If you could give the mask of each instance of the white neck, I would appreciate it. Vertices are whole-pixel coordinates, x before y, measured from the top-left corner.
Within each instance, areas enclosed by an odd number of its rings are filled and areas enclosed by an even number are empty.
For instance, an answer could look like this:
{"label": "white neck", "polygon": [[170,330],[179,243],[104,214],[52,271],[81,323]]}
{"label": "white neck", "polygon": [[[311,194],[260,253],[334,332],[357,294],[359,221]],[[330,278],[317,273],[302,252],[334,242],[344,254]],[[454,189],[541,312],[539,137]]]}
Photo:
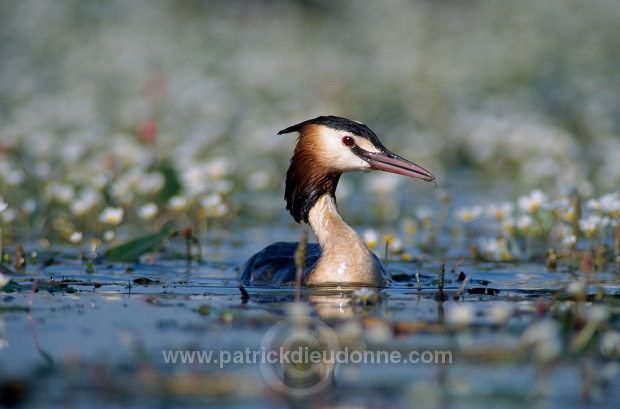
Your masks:
{"label": "white neck", "polygon": [[349,226],[344,222],[338,212],[334,198],[330,195],[322,195],[309,212],[308,220],[316,236],[321,249],[321,256],[312,268],[306,274],[304,278],[304,284],[356,284],[382,287],[387,284],[383,267],[359,235]]}

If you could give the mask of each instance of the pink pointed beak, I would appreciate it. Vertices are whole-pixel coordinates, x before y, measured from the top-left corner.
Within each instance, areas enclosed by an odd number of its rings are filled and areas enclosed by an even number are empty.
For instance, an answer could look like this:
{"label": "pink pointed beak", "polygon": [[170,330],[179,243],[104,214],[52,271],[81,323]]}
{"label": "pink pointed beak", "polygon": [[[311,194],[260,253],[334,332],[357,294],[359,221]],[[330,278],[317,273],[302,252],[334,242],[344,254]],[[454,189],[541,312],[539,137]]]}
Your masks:
{"label": "pink pointed beak", "polygon": [[361,150],[360,155],[365,158],[373,169],[398,174],[405,176],[422,179],[429,182],[434,180],[435,178],[429,171],[389,151],[383,153],[379,152],[370,152]]}

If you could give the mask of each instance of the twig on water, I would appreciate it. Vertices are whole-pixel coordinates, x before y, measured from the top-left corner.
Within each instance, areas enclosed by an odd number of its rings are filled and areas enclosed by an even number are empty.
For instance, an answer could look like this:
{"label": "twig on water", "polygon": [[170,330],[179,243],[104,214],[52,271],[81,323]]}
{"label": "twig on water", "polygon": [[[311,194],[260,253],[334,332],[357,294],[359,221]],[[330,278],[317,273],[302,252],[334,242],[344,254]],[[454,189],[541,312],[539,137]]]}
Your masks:
{"label": "twig on water", "polygon": [[42,355],[49,365],[53,365],[54,363],[53,359],[50,354],[45,351],[40,345],[37,335],[33,319],[31,313],[27,311],[26,315],[28,319],[31,332],[36,350]]}
{"label": "twig on water", "polygon": [[247,302],[250,298],[250,296],[248,292],[246,290],[240,282],[238,285],[238,287],[241,293],[241,299],[243,304],[247,303]]}
{"label": "twig on water", "polygon": [[39,278],[40,270],[37,269],[33,282],[31,289],[31,294],[30,292],[29,298],[27,302],[27,310],[29,311],[31,308],[34,301],[35,294],[37,291],[38,282]]}
{"label": "twig on water", "polygon": [[415,275],[416,280],[417,288],[418,293],[420,293],[422,289],[420,278],[419,271],[416,270]]}
{"label": "twig on water", "polygon": [[295,285],[296,290],[295,294],[295,298],[297,302],[301,302],[301,293],[302,275],[306,260],[307,242],[307,231],[304,229],[301,234],[301,238],[295,253],[296,276]]}
{"label": "twig on water", "polygon": [[458,289],[454,295],[453,294],[453,299],[456,300],[457,300],[464,289],[465,286],[468,280],[470,279],[471,275],[470,276],[466,276],[462,281]]}
{"label": "twig on water", "polygon": [[384,266],[387,268],[389,256],[389,245],[393,240],[394,239],[390,236],[385,236],[385,249]]}
{"label": "twig on water", "polygon": [[455,264],[451,270],[451,273],[454,274],[455,274],[457,268],[463,263],[464,263],[465,259],[466,258],[463,258]]}
{"label": "twig on water", "polygon": [[445,262],[440,265],[440,269],[438,281],[438,294],[439,300],[441,303],[444,299],[444,293],[443,289],[444,285],[445,265]]}
{"label": "twig on water", "polygon": [[185,238],[186,246],[186,256],[187,264],[190,265],[192,261],[192,246],[195,246],[196,250],[196,260],[199,261],[202,259],[201,252],[201,246],[199,241],[194,234],[191,226],[186,226],[182,231],[181,235]]}

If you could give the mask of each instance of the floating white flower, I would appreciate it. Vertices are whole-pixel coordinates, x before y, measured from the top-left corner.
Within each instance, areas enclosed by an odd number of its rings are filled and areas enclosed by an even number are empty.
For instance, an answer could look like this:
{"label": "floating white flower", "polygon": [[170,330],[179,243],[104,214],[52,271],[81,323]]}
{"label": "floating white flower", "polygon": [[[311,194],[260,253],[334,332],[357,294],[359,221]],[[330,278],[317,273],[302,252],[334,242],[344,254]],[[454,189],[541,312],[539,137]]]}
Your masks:
{"label": "floating white flower", "polygon": [[363,232],[363,238],[368,247],[372,249],[374,248],[376,244],[378,239],[378,235],[376,231],[371,229],[368,229]]}
{"label": "floating white flower", "polygon": [[527,233],[531,227],[533,220],[531,216],[527,215],[522,215],[517,219],[516,224],[516,226],[521,230]]}
{"label": "floating white flower", "polygon": [[16,209],[11,208],[7,208],[1,213],[0,214],[0,219],[2,219],[2,221],[6,223],[10,223],[17,219],[18,215],[18,213]]}
{"label": "floating white flower", "polygon": [[604,217],[599,214],[592,214],[588,216],[579,220],[578,219],[579,228],[587,237],[591,236],[601,229],[609,225],[610,221],[609,217]]}
{"label": "floating white flower", "polygon": [[228,175],[232,169],[231,165],[233,162],[231,159],[224,157],[220,158],[216,158],[209,161],[206,165],[206,175],[213,180],[217,180],[222,179]]}
{"label": "floating white flower", "polygon": [[576,218],[577,216],[576,207],[571,205],[566,208],[563,214],[561,214],[564,220],[570,223],[572,223]]}
{"label": "floating white flower", "polygon": [[0,289],[4,288],[9,282],[10,280],[10,276],[0,273]]}
{"label": "floating white flower", "polygon": [[600,347],[602,354],[608,357],[612,357],[616,358],[620,357],[620,332],[611,330],[604,333],[601,337]]}
{"label": "floating white flower", "polygon": [[223,216],[227,214],[229,210],[228,205],[224,201],[222,195],[218,193],[212,193],[201,200],[201,205],[207,216],[214,217],[219,217]]}
{"label": "floating white flower", "polygon": [[549,210],[553,215],[560,216],[570,208],[571,208],[569,200],[567,197],[562,197],[549,203],[545,206],[547,210]]}
{"label": "floating white flower", "polygon": [[403,241],[396,237],[391,239],[388,243],[389,243],[389,248],[391,252],[398,254],[402,253],[404,249],[404,246]]}
{"label": "floating white flower", "polygon": [[586,320],[591,323],[599,325],[607,323],[610,318],[611,314],[609,308],[605,305],[598,305],[594,304],[596,305],[591,305],[587,308],[585,312]]}
{"label": "floating white flower", "polygon": [[432,217],[434,212],[433,211],[430,207],[425,206],[421,206],[416,209],[416,210],[415,214],[418,219],[423,220],[430,220]]}
{"label": "floating white flower", "polygon": [[7,185],[15,187],[16,186],[20,185],[25,179],[25,174],[23,170],[19,169],[15,169],[11,171],[6,175],[5,181]]}
{"label": "floating white flower", "polygon": [[567,247],[572,248],[576,245],[577,239],[577,238],[575,235],[571,234],[564,236],[561,243]]}
{"label": "floating white flower", "polygon": [[528,195],[522,196],[518,199],[518,203],[519,209],[525,212],[531,213],[535,213],[541,208],[546,205],[547,197],[541,190],[534,190]]}
{"label": "floating white flower", "polygon": [[74,231],[69,237],[69,241],[76,244],[79,243],[81,243],[83,239],[83,234],[82,232]]}
{"label": "floating white flower", "polygon": [[477,205],[470,207],[460,207],[455,210],[455,214],[458,220],[465,223],[468,223],[476,219],[481,216],[483,212],[483,208]]}
{"label": "floating white flower", "polygon": [[515,222],[514,218],[510,217],[503,219],[501,223],[501,227],[505,233],[511,235],[514,233],[515,227]]}
{"label": "floating white flower", "polygon": [[527,328],[521,337],[520,341],[523,347],[533,351],[536,357],[544,361],[549,361],[554,359],[560,354],[562,350],[558,324],[554,321],[548,320],[537,322]]}
{"label": "floating white flower", "polygon": [[486,311],[487,316],[492,324],[499,325],[505,324],[513,313],[513,307],[509,304],[502,304],[496,303],[489,307]]}
{"label": "floating white flower", "polygon": [[169,199],[168,203],[168,207],[172,210],[177,211],[183,211],[186,209],[187,205],[187,199],[181,196],[174,196]]}
{"label": "floating white flower", "polygon": [[124,210],[119,207],[108,207],[103,210],[104,211],[100,214],[99,219],[102,223],[114,225],[118,225],[122,222],[124,214]]}
{"label": "floating white flower", "polygon": [[448,325],[456,327],[462,327],[471,324],[475,316],[475,312],[473,306],[469,303],[454,303],[446,310],[446,314],[445,318]]}
{"label": "floating white flower", "polygon": [[26,199],[22,204],[22,210],[25,214],[29,215],[33,213],[37,208],[37,203],[35,199],[29,198],[31,199]]}
{"label": "floating white flower", "polygon": [[513,203],[507,202],[499,204],[489,204],[486,209],[487,214],[495,219],[499,222],[503,221],[510,217],[513,211],[514,207]]}
{"label": "floating white flower", "polygon": [[58,183],[54,182],[49,185],[47,189],[47,193],[50,198],[64,204],[68,204],[74,199],[75,195],[75,191],[73,186],[68,184]]}
{"label": "floating white flower", "polygon": [[115,235],[114,231],[110,230],[106,230],[103,235],[103,239],[108,242],[110,242],[114,240],[115,239]]}
{"label": "floating white flower", "polygon": [[158,211],[158,206],[154,203],[151,202],[144,205],[138,209],[138,216],[145,220],[150,220],[154,217],[155,217]]}
{"label": "floating white flower", "polygon": [[159,171],[155,171],[149,173],[142,176],[141,180],[137,183],[136,189],[139,193],[144,194],[153,194],[158,193],[162,189],[165,184],[165,178],[163,174]]}
{"label": "floating white flower", "polygon": [[620,216],[620,192],[615,192],[602,195],[599,199],[591,199],[586,202],[586,207],[601,213],[610,215],[614,218]]}
{"label": "floating white flower", "polygon": [[80,193],[77,199],[72,202],[70,206],[72,212],[76,215],[81,216],[86,214],[96,207],[97,204],[103,200],[102,195],[98,192],[92,189],[88,189]]}
{"label": "floating white flower", "polygon": [[7,209],[8,207],[8,202],[7,204],[1,196],[0,197],[0,213]]}
{"label": "floating white flower", "polygon": [[511,255],[508,250],[506,244],[503,240],[481,237],[479,243],[479,247],[480,251],[487,259],[496,261],[507,260],[511,259]]}

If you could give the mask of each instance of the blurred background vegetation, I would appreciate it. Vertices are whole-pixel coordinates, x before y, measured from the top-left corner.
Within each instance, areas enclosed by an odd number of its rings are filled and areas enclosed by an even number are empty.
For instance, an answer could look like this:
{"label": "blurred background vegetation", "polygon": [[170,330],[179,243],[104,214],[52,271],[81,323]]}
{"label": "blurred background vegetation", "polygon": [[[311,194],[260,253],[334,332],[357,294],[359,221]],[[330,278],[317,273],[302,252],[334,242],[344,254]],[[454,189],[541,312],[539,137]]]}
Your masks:
{"label": "blurred background vegetation", "polygon": [[[201,218],[217,218],[263,224],[290,219],[284,210],[283,179],[294,144],[294,137],[275,135],[284,127],[318,115],[333,114],[363,121],[379,135],[387,147],[434,172],[441,190],[453,194],[466,176],[475,174],[477,180],[506,187],[514,196],[539,187],[551,197],[576,191],[588,197],[614,189],[620,182],[620,69],[619,1],[615,0],[386,0],[379,2],[311,0],[213,1],[185,0],[86,1],[82,0],[0,0],[0,196],[6,205],[2,213],[5,237],[18,234],[69,238],[77,232],[96,236],[124,221],[149,228],[172,219],[184,224]],[[374,213],[381,221],[409,215],[424,195],[436,196],[431,189],[394,175],[373,174],[343,178],[339,199],[351,219],[369,218],[367,209],[357,209],[359,194],[378,211]],[[473,195],[484,202],[484,188]],[[389,203],[387,213],[377,203]],[[123,209],[120,217],[109,209]]]}

